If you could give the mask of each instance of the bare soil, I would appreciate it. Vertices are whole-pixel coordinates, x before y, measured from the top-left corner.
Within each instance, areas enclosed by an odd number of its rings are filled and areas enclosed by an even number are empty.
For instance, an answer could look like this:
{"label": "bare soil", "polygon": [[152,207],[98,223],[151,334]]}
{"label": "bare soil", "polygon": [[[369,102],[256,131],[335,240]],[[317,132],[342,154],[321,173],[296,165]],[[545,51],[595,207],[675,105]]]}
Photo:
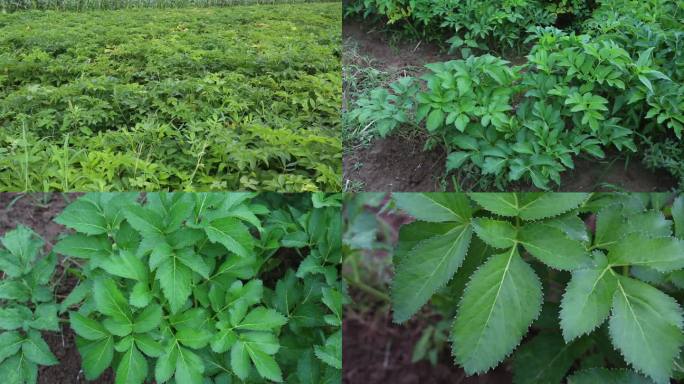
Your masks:
{"label": "bare soil", "polygon": [[[375,139],[367,146],[360,146],[344,155],[343,176],[346,185],[358,185],[358,189],[366,191],[438,191],[442,189],[440,181],[445,176],[445,152],[440,149],[422,151],[425,138],[394,135],[384,139]],[[623,190],[636,192],[667,191],[676,187],[676,182],[667,172],[654,172],[646,168],[638,158],[625,159],[609,153],[605,160],[576,158],[576,169],[563,172],[561,187],[563,191],[592,191]],[[345,41],[351,41],[361,55],[368,57],[374,68],[393,73],[401,72],[403,67],[415,74],[416,68],[432,62],[458,59],[458,55],[445,53],[443,49],[433,44],[421,42],[390,41],[386,32],[360,22],[344,18],[343,35]],[[536,189],[531,183],[526,185],[513,185],[510,189],[523,191]],[[518,60],[512,57],[511,62],[519,64]],[[347,64],[350,59],[343,55]],[[458,186],[462,189],[468,186]]]}
{"label": "bare soil", "polygon": [[[502,365],[486,374],[468,377],[463,370],[457,367],[452,361],[448,350],[441,351],[439,361],[434,366],[428,361],[411,362],[413,350],[428,322],[434,321],[438,319],[412,320],[402,325],[393,323],[387,306],[379,306],[373,309],[357,311],[350,306],[346,308],[343,324],[343,384],[371,384],[503,384],[512,382],[512,376],[507,365]],[[362,294],[351,288],[350,293],[356,303],[363,302],[368,303],[368,298],[358,297]]]}
{"label": "bare soil", "polygon": [[[64,231],[64,227],[52,221],[60,213],[69,202],[77,198],[78,194],[41,193],[29,194],[3,193],[0,196],[0,236],[22,224],[32,229],[45,240],[45,250],[49,252],[57,239],[57,236]],[[70,384],[87,382],[81,370],[81,359],[76,346],[74,334],[68,326],[64,326],[61,332],[43,332],[43,337],[59,361],[59,365],[39,367],[38,384]],[[58,298],[66,296],[78,282],[76,278],[65,273],[62,264],[58,263],[55,275],[58,279],[55,291]],[[107,384],[114,383],[114,378],[110,368],[101,377],[91,383]]]}

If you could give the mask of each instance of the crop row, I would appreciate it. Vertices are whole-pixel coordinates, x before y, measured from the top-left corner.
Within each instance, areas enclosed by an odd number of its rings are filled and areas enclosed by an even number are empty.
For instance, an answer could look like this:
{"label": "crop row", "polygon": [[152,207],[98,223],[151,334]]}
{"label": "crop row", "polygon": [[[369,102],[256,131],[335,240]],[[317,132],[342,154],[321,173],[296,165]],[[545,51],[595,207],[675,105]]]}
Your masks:
{"label": "crop row", "polygon": [[193,7],[229,6],[238,5],[269,4],[287,3],[291,4],[302,3],[322,2],[330,0],[2,0],[0,3],[0,10],[4,12],[9,12],[23,10],[47,10],[76,11],[95,10],[116,9],[139,8],[170,8]]}

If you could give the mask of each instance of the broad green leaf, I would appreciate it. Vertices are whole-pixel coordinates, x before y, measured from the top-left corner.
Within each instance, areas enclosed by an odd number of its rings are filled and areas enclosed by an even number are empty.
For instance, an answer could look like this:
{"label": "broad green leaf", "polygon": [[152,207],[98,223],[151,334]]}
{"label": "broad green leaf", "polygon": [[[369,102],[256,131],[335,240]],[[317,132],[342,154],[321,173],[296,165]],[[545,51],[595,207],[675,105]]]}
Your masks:
{"label": "broad green leaf", "polygon": [[109,367],[112,361],[114,352],[113,345],[114,344],[113,337],[109,336],[108,337],[101,339],[84,343],[78,347],[82,360],[82,364],[87,380],[93,380],[100,376],[105,369]]}
{"label": "broad green leaf", "polygon": [[237,377],[244,381],[249,375],[251,365],[249,361],[249,355],[245,347],[245,345],[242,341],[238,341],[231,347],[231,353],[230,357],[231,365],[233,372]]}
{"label": "broad green leaf", "polygon": [[37,306],[34,311],[34,319],[29,324],[30,327],[35,329],[51,331],[60,331],[59,319],[57,315],[58,309],[57,304],[45,303]]}
{"label": "broad green leaf", "polygon": [[139,281],[146,281],[148,278],[148,273],[145,264],[137,257],[132,253],[127,251],[123,251],[116,255],[113,255],[103,260],[99,263],[100,267],[112,275]]}
{"label": "broad green leaf", "polygon": [[6,280],[0,282],[0,300],[4,299],[9,300],[14,300],[22,302],[30,300],[30,291],[28,287],[18,281]]}
{"label": "broad green leaf", "polygon": [[517,194],[513,193],[470,193],[468,196],[484,209],[497,215],[510,217],[519,215],[520,206],[520,202]]}
{"label": "broad green leaf", "polygon": [[95,301],[97,309],[102,313],[113,317],[123,321],[124,320],[132,321],[132,314],[127,302],[113,280],[103,278],[95,281],[93,291]]}
{"label": "broad green leaf", "polygon": [[14,330],[22,327],[24,323],[32,320],[33,315],[30,309],[26,307],[22,306],[18,307],[0,308],[0,330]]}
{"label": "broad green leaf", "polygon": [[236,328],[245,330],[262,331],[268,331],[282,326],[287,323],[287,319],[275,310],[262,307],[257,307],[250,311]]}
{"label": "broad green leaf", "polygon": [[326,322],[333,326],[338,326],[338,327],[342,325],[343,307],[344,296],[339,292],[332,288],[323,288],[322,293],[323,295],[322,300],[325,305],[333,312],[333,315],[326,315]]}
{"label": "broad green leaf", "polygon": [[531,384],[544,383],[551,384],[556,383],[560,384],[567,373],[572,367],[574,362],[591,346],[591,342],[585,339],[566,344],[559,333],[541,333],[524,344],[515,352],[513,364],[514,380],[515,384]]}
{"label": "broad green leaf", "polygon": [[314,353],[316,357],[331,367],[338,369],[342,369],[342,335],[341,330],[336,332],[328,338],[323,346],[318,345],[314,346]]}
{"label": "broad green leaf", "polygon": [[164,296],[168,301],[172,313],[176,313],[182,309],[191,293],[192,271],[178,260],[176,257],[171,257],[159,266],[156,276],[159,281]]}
{"label": "broad green leaf", "polygon": [[33,280],[38,284],[48,284],[53,274],[56,267],[57,260],[57,256],[54,252],[50,252],[49,254],[39,259],[33,266],[31,273]]}
{"label": "broad green leaf", "polygon": [[86,259],[92,259],[104,257],[108,257],[111,253],[111,244],[106,237],[96,236],[91,236],[79,233],[75,233],[60,240],[53,249],[56,252],[63,255]]}
{"label": "broad green leaf", "polygon": [[133,306],[140,308],[146,307],[152,299],[152,295],[149,289],[147,282],[138,281],[134,286],[131,292],[129,299],[129,303]]}
{"label": "broad green leaf", "polygon": [[646,235],[654,237],[667,237],[672,236],[672,222],[666,219],[663,213],[659,211],[648,211],[629,216],[625,223],[627,227],[622,231],[629,233],[640,232]]}
{"label": "broad green leaf", "polygon": [[34,261],[37,256],[39,251],[43,246],[44,242],[37,234],[30,229],[20,224],[18,227],[6,233],[0,240],[5,249],[17,258],[22,266],[25,266]]}
{"label": "broad green leaf", "polygon": [[163,313],[161,308],[158,304],[153,304],[148,306],[139,314],[135,318],[133,327],[133,331],[137,333],[144,333],[149,332],[153,330],[158,327],[162,320]]}
{"label": "broad green leaf", "polygon": [[537,220],[557,216],[578,207],[588,198],[589,194],[579,193],[527,193],[523,194],[509,193],[472,193],[468,195],[481,206],[485,209],[500,216],[518,216],[525,220]]}
{"label": "broad green leaf", "polygon": [[66,312],[71,306],[79,303],[84,300],[87,295],[90,294],[92,287],[92,281],[87,281],[82,283],[81,283],[72,290],[65,299],[61,302],[60,307],[60,313]]}
{"label": "broad green leaf", "polygon": [[508,222],[485,218],[477,218],[472,221],[473,226],[473,230],[481,240],[493,247],[503,249],[507,249],[515,246],[517,237],[517,232],[516,228]]}
{"label": "broad green leaf", "polygon": [[684,240],[669,237],[657,238],[650,238],[638,233],[634,233],[627,236],[609,248],[608,257],[609,262],[614,265],[622,265],[645,266],[656,270],[660,272],[670,272],[675,270],[684,268]]}
{"label": "broad green leaf", "polygon": [[95,201],[91,200],[92,196],[87,195],[80,198],[67,206],[61,214],[55,218],[56,222],[84,234],[91,235],[96,235],[108,233],[108,226],[103,211]]}
{"label": "broad green leaf", "polygon": [[78,335],[88,340],[98,340],[109,337],[110,335],[101,323],[86,317],[77,312],[72,312],[70,315],[70,326],[76,333]]}
{"label": "broad green leaf", "polygon": [[260,376],[272,381],[279,382],[283,381],[281,370],[274,358],[258,349],[254,348],[249,344],[245,344],[245,348],[249,355],[251,360],[254,364],[256,369]]}
{"label": "broad green leaf", "polygon": [[163,350],[160,343],[152,338],[149,334],[134,334],[133,337],[135,344],[142,352],[148,356],[153,357],[159,357],[163,352]]}
{"label": "broad green leaf", "polygon": [[36,364],[27,359],[23,354],[17,354],[0,363],[0,375],[3,379],[3,382],[10,384],[23,384],[28,383],[33,384],[37,382],[37,368]]}
{"label": "broad green leaf", "polygon": [[580,336],[591,332],[605,321],[609,314],[614,294],[617,288],[616,281],[608,266],[594,269],[579,269],[572,272],[572,277],[567,286],[561,302],[560,323],[564,339],[569,342]]}
{"label": "broad green leaf", "polygon": [[156,363],[155,370],[155,378],[157,382],[162,383],[167,381],[175,374],[178,357],[178,350],[175,343],[170,343],[166,348],[165,352],[158,358]]}
{"label": "broad green leaf", "polygon": [[538,278],[530,266],[524,262],[518,253],[515,246],[510,251],[490,257],[488,261],[474,273],[462,297],[452,331],[453,353],[458,363],[462,365],[468,374],[483,372],[495,366],[510,354],[519,343],[529,327],[540,312],[542,300],[541,285]]}
{"label": "broad green leaf", "polygon": [[118,317],[107,317],[101,322],[107,331],[114,335],[122,337],[129,335],[133,332],[133,325],[130,320]]}
{"label": "broad green leaf", "polygon": [[526,193],[521,200],[519,215],[523,220],[537,220],[550,217],[554,217],[576,208],[586,201],[590,195],[586,193],[561,193],[555,192],[553,193],[544,193],[540,195],[536,195],[532,193]]}
{"label": "broad green leaf", "polygon": [[620,350],[626,361],[639,371],[644,373],[658,383],[668,383],[671,376],[674,362],[684,341],[684,335],[682,331],[682,324],[684,320],[680,306],[674,299],[649,285],[627,277],[619,276],[617,284],[618,288],[613,300],[613,311],[609,321],[609,330],[613,344]]}
{"label": "broad green leaf", "polygon": [[225,329],[220,331],[215,335],[211,341],[211,348],[214,352],[218,353],[222,353],[228,351],[234,344],[238,339],[236,333],[230,329]]}
{"label": "broad green leaf", "polygon": [[178,351],[176,363],[175,379],[177,384],[193,384],[202,382],[204,367],[202,360],[198,355],[187,349],[182,347],[178,347]]}
{"label": "broad green leaf", "polygon": [[178,341],[185,346],[195,349],[200,349],[208,345],[213,335],[212,333],[207,331],[208,330],[201,329],[185,328],[177,332],[175,336]]}
{"label": "broad green leaf", "polygon": [[625,220],[619,205],[610,205],[598,211],[596,218],[596,229],[594,241],[594,246],[597,248],[605,248],[616,243],[619,239],[625,235],[624,231],[623,231]]}
{"label": "broad green leaf", "polygon": [[520,242],[527,251],[535,257],[550,267],[562,270],[572,270],[590,264],[591,260],[587,251],[582,243],[571,239],[559,229],[547,225],[534,223],[526,225],[520,230]]}
{"label": "broad green leaf", "polygon": [[133,346],[122,356],[116,371],[116,377],[115,384],[139,384],[143,383],[147,375],[148,369],[147,359],[139,352],[135,346]]}
{"label": "broad green leaf", "polygon": [[470,203],[464,194],[456,193],[393,193],[392,196],[398,207],[417,219],[430,222],[437,222],[454,221],[460,223],[464,223],[470,219],[471,213]]}
{"label": "broad green leaf", "polygon": [[653,382],[645,377],[633,371],[625,369],[590,368],[585,370],[578,371],[569,377],[567,383],[570,384],[594,384],[598,383],[605,384],[652,384]]}
{"label": "broad green leaf", "polygon": [[195,272],[199,273],[203,278],[208,279],[211,272],[211,268],[204,260],[202,256],[194,252],[192,248],[186,248],[176,252],[176,257],[178,257],[179,261],[188,267]]}
{"label": "broad green leaf", "polygon": [[406,256],[395,262],[395,277],[393,281],[391,290],[394,313],[394,320],[401,323],[408,319],[425,304],[436,291],[447,283],[462,263],[468,249],[472,235],[471,225],[465,224],[460,224],[455,226],[447,233],[429,238],[418,243]]}
{"label": "broad green leaf", "polygon": [[28,360],[41,365],[54,365],[59,363],[59,362],[49,348],[46,342],[42,338],[39,332],[32,330],[28,332],[28,337],[22,342],[22,351]]}
{"label": "broad green leaf", "polygon": [[253,252],[254,241],[246,226],[237,219],[229,217],[213,220],[204,228],[210,241],[216,243],[220,243],[230,251],[242,257],[249,257]]}
{"label": "broad green leaf", "polygon": [[163,236],[165,232],[165,226],[162,218],[155,212],[150,209],[142,207],[138,205],[134,205],[127,208],[124,212],[124,216],[130,225],[145,237],[153,238],[157,239]]}
{"label": "broad green leaf", "polygon": [[7,358],[15,354],[21,349],[24,338],[17,332],[5,332],[0,334],[0,364]]}

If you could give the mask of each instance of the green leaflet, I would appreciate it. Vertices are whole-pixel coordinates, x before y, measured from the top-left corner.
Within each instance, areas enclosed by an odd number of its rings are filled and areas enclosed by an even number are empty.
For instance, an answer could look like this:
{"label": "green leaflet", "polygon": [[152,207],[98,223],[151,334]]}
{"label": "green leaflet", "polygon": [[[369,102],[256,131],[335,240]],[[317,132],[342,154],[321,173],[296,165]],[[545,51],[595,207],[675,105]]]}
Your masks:
{"label": "green leaflet", "polygon": [[515,247],[504,253],[492,256],[472,276],[462,297],[452,330],[453,353],[458,363],[462,365],[468,374],[483,372],[495,366],[507,356],[520,342],[530,325],[540,312],[542,300],[541,285],[532,268],[523,261]]}
{"label": "green leaflet", "polygon": [[15,354],[22,348],[22,344],[24,339],[18,332],[5,332],[0,334],[0,364],[7,358]]}
{"label": "green leaflet", "polygon": [[462,263],[467,251],[472,235],[471,225],[466,224],[459,224],[452,227],[447,233],[426,239],[418,243],[404,256],[399,260],[395,260],[395,277],[393,281],[391,290],[394,312],[394,320],[398,322],[405,321],[424,305],[437,290],[448,282]]}
{"label": "green leaflet", "polygon": [[179,261],[178,257],[172,256],[159,266],[156,275],[165,297],[168,300],[172,314],[178,312],[185,304],[191,293],[192,275],[192,271]]}
{"label": "green leaflet", "polygon": [[608,257],[610,263],[616,265],[626,265],[645,266],[661,272],[670,272],[684,267],[684,240],[669,237],[655,238],[649,238],[639,233],[635,233],[627,236],[609,248]]}
{"label": "green leaflet", "polygon": [[135,346],[132,346],[122,357],[116,370],[116,384],[142,384],[147,374],[148,367],[147,362],[143,355],[139,352]]}
{"label": "green leaflet", "polygon": [[572,278],[567,286],[561,302],[560,323],[565,341],[569,342],[584,334],[588,334],[605,321],[609,314],[615,292],[617,288],[617,282],[608,265],[600,268],[590,269],[579,269],[572,272]]}
{"label": "green leaflet", "polygon": [[103,212],[96,201],[92,200],[93,195],[87,195],[78,199],[66,207],[62,213],[56,217],[55,221],[60,224],[66,226],[86,235],[93,235],[104,234],[108,232],[108,225]]}
{"label": "green leaflet", "polygon": [[0,363],[0,375],[8,384],[16,384],[33,383],[37,382],[37,366],[26,358],[23,354],[17,354]]}
{"label": "green leaflet", "polygon": [[101,279],[94,282],[93,293],[98,310],[103,313],[119,320],[131,322],[132,320],[132,315],[127,302],[113,280],[105,279]]}
{"label": "green leaflet", "polygon": [[554,333],[541,333],[519,348],[514,354],[514,382],[518,384],[555,383],[562,383],[564,378],[576,359],[582,355],[592,344],[586,339],[566,344],[560,334]]}
{"label": "green leaflet", "polygon": [[53,365],[58,364],[58,361],[51,351],[46,343],[38,332],[33,330],[28,332],[28,337],[22,342],[22,353],[31,362],[42,365]]}
{"label": "green leaflet", "polygon": [[441,222],[452,221],[460,223],[464,223],[470,219],[471,213],[470,203],[463,194],[445,193],[393,193],[394,200],[399,208],[405,211],[419,220],[431,222]]}
{"label": "green leaflet", "polygon": [[111,244],[107,241],[106,237],[92,236],[80,233],[76,233],[65,237],[55,244],[54,251],[60,254],[85,259],[108,257],[111,253]]}
{"label": "green leaflet", "polygon": [[630,278],[619,276],[617,284],[618,288],[613,299],[613,312],[609,321],[609,329],[613,344],[620,350],[626,361],[638,370],[644,373],[658,383],[668,383],[672,373],[673,363],[684,341],[684,335],[682,331],[682,325],[684,321],[681,308],[675,300],[649,285]]}
{"label": "green leaflet", "polygon": [[562,270],[573,270],[590,263],[590,259],[587,251],[581,242],[570,239],[560,230],[553,227],[542,224],[529,224],[524,226],[520,232],[520,242],[527,251],[541,261],[554,268]]}
{"label": "green leaflet", "polygon": [[109,337],[110,333],[102,325],[96,321],[88,318],[74,311],[70,316],[70,327],[80,336],[88,340],[98,340]]}
{"label": "green leaflet", "polygon": [[556,216],[578,207],[588,198],[589,194],[579,193],[527,193],[523,194],[509,193],[472,193],[468,195],[476,202],[485,209],[500,216],[518,216],[524,220],[537,220]]}
{"label": "green leaflet", "polygon": [[226,247],[229,251],[233,252],[239,256],[245,257],[249,257],[252,251],[253,245],[252,237],[249,233],[247,227],[238,220],[234,218],[227,217],[210,222],[204,229],[210,241],[219,243]]}
{"label": "green leaflet", "polygon": [[501,249],[506,249],[515,246],[517,242],[517,229],[507,222],[484,218],[477,218],[472,221],[473,229],[477,236],[490,246]]}

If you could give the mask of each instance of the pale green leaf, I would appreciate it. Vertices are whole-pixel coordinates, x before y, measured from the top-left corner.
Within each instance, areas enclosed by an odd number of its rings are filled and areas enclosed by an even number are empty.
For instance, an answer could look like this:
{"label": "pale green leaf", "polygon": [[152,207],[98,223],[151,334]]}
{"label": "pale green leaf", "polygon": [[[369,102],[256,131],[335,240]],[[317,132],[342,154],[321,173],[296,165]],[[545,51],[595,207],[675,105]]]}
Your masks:
{"label": "pale green leaf", "polygon": [[563,232],[556,228],[542,224],[535,223],[524,226],[520,232],[520,242],[527,251],[535,257],[550,267],[562,270],[572,270],[584,266],[588,266],[591,262],[588,252],[585,247],[581,242],[571,239]]}
{"label": "pale green leaf", "polygon": [[210,241],[216,243],[220,243],[230,251],[242,257],[249,257],[253,251],[254,241],[246,226],[240,221],[234,218],[229,217],[213,220],[204,228]]}
{"label": "pale green leaf", "polygon": [[655,238],[651,238],[639,233],[632,233],[613,245],[609,248],[608,257],[609,262],[614,265],[624,265],[643,266],[651,268],[661,272],[669,272],[684,268],[684,240],[669,237]]}
{"label": "pale green leaf", "polygon": [[136,347],[132,345],[130,349],[122,356],[116,371],[115,384],[139,384],[143,383],[147,375],[148,369],[147,359],[138,351]]}
{"label": "pale green leaf", "polygon": [[172,313],[175,313],[182,309],[191,293],[192,271],[178,260],[176,257],[171,257],[159,266],[156,276],[159,281],[164,296],[168,301]]}
{"label": "pale green leaf", "polygon": [[105,369],[109,367],[112,361],[114,352],[113,345],[114,344],[113,337],[109,336],[106,338],[90,342],[84,343],[78,347],[82,360],[82,364],[87,380],[93,380],[100,376]]}
{"label": "pale green leaf", "polygon": [[37,364],[44,365],[55,365],[60,363],[50,350],[46,342],[42,338],[40,333],[32,330],[28,332],[28,337],[23,341],[22,350],[27,359]]}
{"label": "pale green leaf", "polygon": [[70,326],[76,333],[78,335],[88,340],[97,340],[109,337],[110,335],[108,331],[104,327],[104,326],[95,320],[86,317],[77,312],[72,312],[70,315]]}

